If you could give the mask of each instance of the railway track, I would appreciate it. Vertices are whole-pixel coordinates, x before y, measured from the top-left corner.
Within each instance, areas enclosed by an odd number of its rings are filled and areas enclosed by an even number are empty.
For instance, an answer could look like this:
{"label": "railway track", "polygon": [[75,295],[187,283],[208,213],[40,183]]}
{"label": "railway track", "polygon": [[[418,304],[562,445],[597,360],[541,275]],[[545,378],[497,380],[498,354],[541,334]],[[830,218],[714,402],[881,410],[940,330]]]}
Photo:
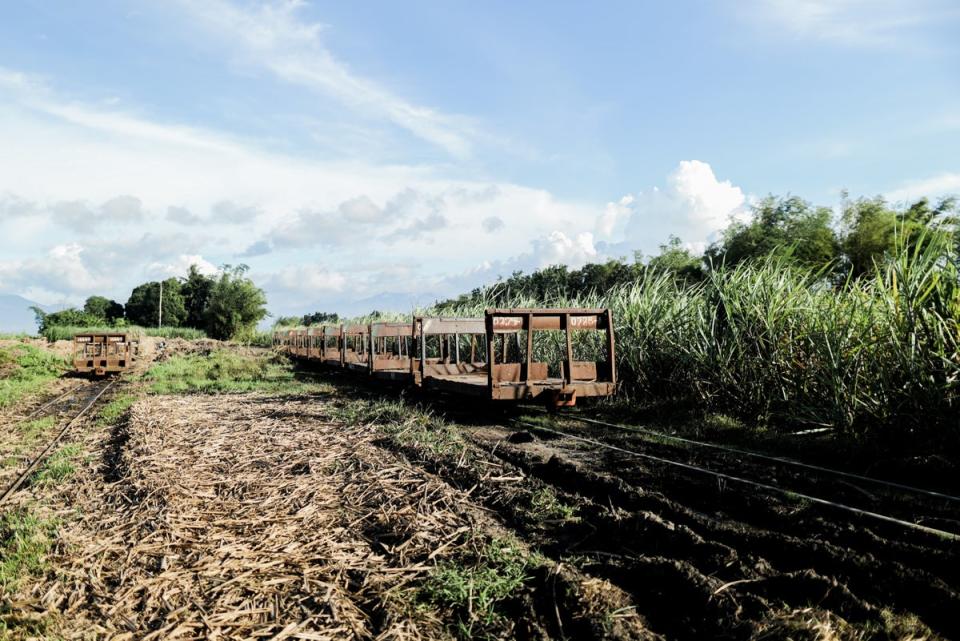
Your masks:
{"label": "railway track", "polygon": [[[936,535],[948,540],[960,540],[960,497],[945,492],[814,464],[790,458],[723,444],[695,440],[640,426],[617,423],[566,413],[548,427],[530,423],[521,425],[522,429],[541,430],[545,436],[571,439],[594,447],[662,465],[678,473],[711,477],[747,489],[771,492],[790,499],[801,499],[850,514],[898,525],[904,529]],[[591,429],[587,432],[570,432],[568,422],[580,423]]]}
{"label": "railway track", "polygon": [[26,464],[11,482],[5,486],[0,495],[0,508],[4,505],[23,485],[38,468],[50,455],[64,437],[96,404],[106,393],[118,383],[120,379],[113,379],[102,381],[97,381],[71,389],[45,404],[27,416],[25,421],[38,417],[42,412],[54,409],[54,413],[63,416],[54,434],[40,451],[26,460]]}
{"label": "railway track", "polygon": [[[785,487],[711,469],[706,467],[621,447],[595,439],[518,420],[518,424],[530,429],[569,439],[636,458],[641,458],[690,473],[709,476],[749,488],[761,490],[788,497],[794,500],[798,499],[858,516],[899,526],[906,529],[933,535],[952,541],[960,541],[960,534],[910,521],[894,516],[849,505]],[[812,468],[823,473],[857,478],[861,480],[896,488],[901,491],[939,497],[952,501],[960,500],[956,497],[927,490],[847,473],[837,470],[804,464],[800,462],[772,457],[733,448],[724,448],[786,464],[793,464],[807,468]],[[701,445],[710,446],[714,444],[699,443]],[[603,425],[614,425],[607,423],[599,422]]]}
{"label": "railway track", "polygon": [[80,386],[75,386],[70,388],[58,396],[44,403],[40,406],[18,420],[25,421],[31,420],[37,417],[42,413],[51,408],[57,404],[62,402],[70,396],[76,393],[79,387],[85,387],[82,383]]}

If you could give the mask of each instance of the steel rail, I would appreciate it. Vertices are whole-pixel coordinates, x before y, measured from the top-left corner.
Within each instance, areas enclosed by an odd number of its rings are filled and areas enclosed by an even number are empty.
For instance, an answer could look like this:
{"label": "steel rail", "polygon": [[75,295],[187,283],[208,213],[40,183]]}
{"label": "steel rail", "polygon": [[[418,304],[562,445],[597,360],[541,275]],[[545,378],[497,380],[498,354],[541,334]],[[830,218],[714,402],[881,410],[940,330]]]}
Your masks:
{"label": "steel rail", "polygon": [[583,437],[520,420],[516,422],[530,428],[543,431],[615,451],[631,456],[651,460],[656,462],[750,486],[823,505],[911,529],[938,536],[949,540],[960,541],[960,534],[954,533],[896,518],[891,516],[870,511],[757,481],[665,458],[630,450],[597,440]]}
{"label": "steel rail", "polygon": [[36,469],[40,462],[46,458],[55,445],[57,445],[63,437],[74,424],[87,413],[90,409],[111,387],[117,383],[119,379],[114,379],[108,383],[88,401],[78,413],[74,415],[48,444],[31,462],[27,467],[0,496],[0,505],[4,504],[8,497],[15,493],[30,475]]}
{"label": "steel rail", "polygon": [[55,404],[69,395],[77,391],[83,385],[78,385],[68,390],[59,396],[44,404],[27,415],[21,418],[22,421],[30,420],[49,407]]}
{"label": "steel rail", "polygon": [[812,470],[892,488],[913,493],[922,494],[940,499],[960,503],[960,497],[922,488],[843,471],[803,462],[785,457],[770,455],[726,445],[700,441],[669,434],[646,428],[612,423],[599,420],[565,414],[565,418],[590,424],[594,424],[630,432],[636,432],[695,446],[714,449],[774,462]]}

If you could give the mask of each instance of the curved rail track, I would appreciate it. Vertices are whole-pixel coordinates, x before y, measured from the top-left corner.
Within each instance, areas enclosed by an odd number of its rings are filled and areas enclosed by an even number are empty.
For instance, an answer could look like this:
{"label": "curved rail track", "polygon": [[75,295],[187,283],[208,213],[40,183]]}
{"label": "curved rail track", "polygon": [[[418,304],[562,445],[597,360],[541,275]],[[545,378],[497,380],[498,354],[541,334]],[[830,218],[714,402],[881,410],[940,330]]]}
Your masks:
{"label": "curved rail track", "polygon": [[[63,411],[68,413],[68,417],[63,424],[40,452],[31,458],[26,466],[9,485],[5,488],[0,496],[0,507],[16,493],[50,454],[55,447],[78,421],[88,413],[105,393],[118,383],[119,379],[95,382],[88,385],[72,389],[40,407],[29,415],[27,419],[35,417],[43,411],[66,401],[68,405]],[[70,399],[70,394],[75,397]]]}

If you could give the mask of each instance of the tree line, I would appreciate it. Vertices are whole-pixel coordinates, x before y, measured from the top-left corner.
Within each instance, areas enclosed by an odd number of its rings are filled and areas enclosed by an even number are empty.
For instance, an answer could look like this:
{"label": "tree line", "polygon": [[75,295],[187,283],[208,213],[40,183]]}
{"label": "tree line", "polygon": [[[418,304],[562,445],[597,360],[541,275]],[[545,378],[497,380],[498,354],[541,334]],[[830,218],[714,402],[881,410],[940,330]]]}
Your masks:
{"label": "tree line", "polygon": [[186,276],[144,283],[134,288],[125,304],[97,295],[88,297],[82,309],[71,308],[49,314],[38,308],[32,308],[37,318],[38,328],[41,333],[51,327],[58,326],[123,328],[132,325],[147,327],[183,327],[203,330],[208,336],[222,340],[243,338],[253,333],[257,323],[268,315],[265,294],[246,275],[247,265],[224,265],[215,276],[204,275],[196,265],[191,265]]}
{"label": "tree line", "polygon": [[839,213],[828,207],[818,206],[796,196],[769,196],[753,206],[748,220],[732,222],[702,254],[689,251],[679,238],[672,236],[656,256],[646,257],[635,251],[632,263],[622,257],[572,270],[562,265],[549,266],[529,274],[517,271],[492,286],[475,288],[470,292],[439,303],[438,307],[456,307],[483,300],[497,305],[520,296],[542,300],[576,298],[590,292],[604,292],[618,285],[635,281],[649,272],[666,273],[691,284],[703,281],[710,270],[773,257],[799,268],[818,272],[825,281],[839,286],[847,280],[873,276],[877,266],[894,253],[898,241],[909,248],[923,242],[930,243],[948,235],[960,250],[956,198],[945,198],[933,203],[925,197],[907,205],[894,206],[881,197],[850,200],[845,193]]}

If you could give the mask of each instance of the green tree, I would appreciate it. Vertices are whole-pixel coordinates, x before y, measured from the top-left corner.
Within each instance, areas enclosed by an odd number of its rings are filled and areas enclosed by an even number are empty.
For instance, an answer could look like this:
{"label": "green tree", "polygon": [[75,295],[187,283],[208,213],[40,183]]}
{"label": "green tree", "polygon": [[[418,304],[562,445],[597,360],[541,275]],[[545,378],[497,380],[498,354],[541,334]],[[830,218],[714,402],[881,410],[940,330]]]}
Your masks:
{"label": "green tree", "polygon": [[73,308],[69,308],[58,312],[51,313],[47,313],[36,307],[30,307],[35,315],[38,326],[38,331],[42,333],[49,328],[57,326],[86,327],[93,327],[104,324],[104,320],[100,317],[89,314],[84,311]]}
{"label": "green tree", "polygon": [[839,258],[839,242],[832,225],[834,212],[828,207],[814,207],[808,202],[794,196],[779,198],[770,196],[754,206],[750,222],[733,222],[723,233],[722,240],[709,248],[706,254],[713,264],[733,265],[748,260],[761,259],[771,255],[787,257],[797,265],[817,270],[834,262]]}
{"label": "green tree", "polygon": [[337,313],[315,312],[314,313],[305,315],[298,321],[302,324],[306,326],[329,323],[337,323],[339,320],[339,316]]}
{"label": "green tree", "polygon": [[681,239],[671,234],[668,243],[660,245],[660,254],[650,259],[647,264],[647,268],[654,271],[671,273],[684,282],[694,283],[703,280],[704,276],[702,256],[694,256],[688,248],[683,247]]}
{"label": "green tree", "polygon": [[202,275],[197,265],[191,265],[186,278],[181,287],[181,293],[183,297],[186,311],[185,326],[196,328],[204,328],[206,320],[205,316],[211,293],[215,281],[213,277]]}
{"label": "green tree", "polygon": [[265,293],[244,275],[249,270],[246,265],[231,266],[224,265],[211,290],[206,315],[206,328],[209,336],[222,340],[242,338],[253,333],[257,323],[267,316]]}
{"label": "green tree", "polygon": [[279,316],[273,324],[273,328],[295,327],[302,324],[303,317],[297,316]]}
{"label": "green tree", "polygon": [[905,249],[913,250],[918,243],[959,241],[960,237],[957,233],[956,200],[949,198],[941,200],[935,205],[931,205],[929,199],[921,199],[900,210],[893,208],[881,197],[871,199],[845,200],[842,213],[843,233],[841,244],[849,274],[856,278],[874,275],[876,266],[895,253],[899,241]]}
{"label": "green tree", "polygon": [[107,323],[113,323],[124,316],[124,306],[114,301],[102,296],[95,296],[87,297],[84,307],[84,312],[92,316],[98,317]]}
{"label": "green tree", "polygon": [[[148,282],[140,285],[133,290],[126,306],[127,319],[132,323],[148,327],[157,325],[159,318],[160,282]],[[187,317],[187,313],[184,300],[181,291],[181,282],[176,278],[170,278],[163,281],[162,325],[168,327],[180,327]]]}

